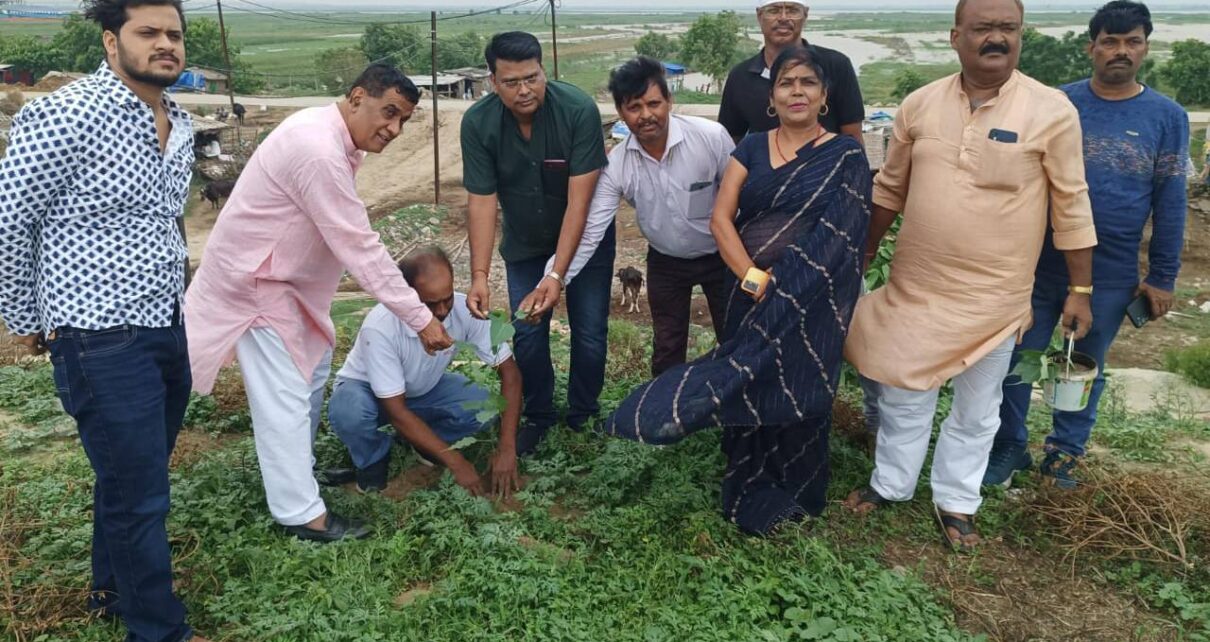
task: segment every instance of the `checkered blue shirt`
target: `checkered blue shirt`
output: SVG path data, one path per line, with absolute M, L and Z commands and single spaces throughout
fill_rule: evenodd
M 128 324 L 150 327 L 168 327 L 183 293 L 187 248 L 175 220 L 183 214 L 194 159 L 191 117 L 165 96 L 172 131 L 164 153 L 160 152 L 153 112 L 104 63 L 96 73 L 26 105 L 14 119 L 8 150 L 0 165 L 0 314 L 11 333 L 23 336 L 66 326 L 93 330 Z

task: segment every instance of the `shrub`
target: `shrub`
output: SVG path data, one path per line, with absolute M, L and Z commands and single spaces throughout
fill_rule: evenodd
M 1166 369 L 1172 372 L 1180 374 L 1192 383 L 1204 388 L 1210 388 L 1210 340 L 1204 340 L 1190 347 L 1180 350 L 1171 350 L 1166 353 L 1165 362 Z
M 651 334 L 650 329 L 623 320 L 610 320 L 608 326 L 608 356 L 606 372 L 608 380 L 638 379 L 646 379 L 650 371 L 650 356 Z

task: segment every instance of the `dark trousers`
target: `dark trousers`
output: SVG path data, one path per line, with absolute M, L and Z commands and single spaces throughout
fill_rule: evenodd
M 170 505 L 168 462 L 188 404 L 191 381 L 184 326 L 162 328 L 123 326 L 96 331 L 59 328 L 48 342 L 57 392 L 66 412 L 76 420 L 82 443 L 95 474 L 91 606 L 121 616 L 128 630 L 127 642 L 178 642 L 192 637 L 183 605 L 172 592 L 171 554 L 165 524 Z
M 1084 410 L 1072 412 L 1052 411 L 1052 432 L 1046 439 L 1046 448 L 1059 450 L 1076 457 L 1082 457 L 1096 421 L 1099 401 L 1105 387 L 1105 362 L 1106 356 L 1126 316 L 1126 309 L 1134 297 L 1135 287 L 1097 287 L 1091 297 L 1093 324 L 1088 335 L 1075 343 L 1074 349 L 1095 359 L 1100 368 Z M 1060 317 L 1068 294 L 1065 284 L 1038 279 L 1035 284 L 1032 296 L 1033 326 L 1024 335 L 1013 356 L 1012 367 L 1019 361 L 1021 350 L 1046 350 Z M 1026 448 L 1028 441 L 1027 415 L 1031 404 L 1032 385 L 1023 385 L 1016 377 L 1008 377 L 1003 387 L 1004 396 L 1000 412 L 1001 424 L 995 439 L 995 448 Z
M 700 285 L 705 293 L 716 338 L 722 333 L 727 292 L 725 284 L 727 268 L 718 253 L 691 259 L 678 258 L 663 254 L 649 246 L 647 257 L 648 298 L 654 333 L 652 363 L 652 376 L 657 376 L 671 367 L 684 363 L 686 356 L 693 287 Z
M 568 381 L 568 396 L 567 424 L 578 429 L 600 412 L 598 398 L 604 385 L 611 283 L 616 247 L 615 228 L 611 225 L 593 256 L 562 293 L 571 330 L 570 371 Z M 524 396 L 523 420 L 538 428 L 550 428 L 558 419 L 553 403 L 555 379 L 550 350 L 550 331 L 551 313 L 547 313 L 537 325 L 522 321 L 515 322 L 514 357 L 522 376 Z M 546 257 L 506 263 L 510 305 L 514 311 L 545 276 Z

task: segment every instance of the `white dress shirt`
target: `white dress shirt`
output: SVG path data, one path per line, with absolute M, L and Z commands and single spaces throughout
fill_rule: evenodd
M 369 383 L 376 397 L 387 398 L 402 395 L 413 398 L 429 393 L 445 374 L 459 349 L 458 344 L 432 355 L 427 353 L 418 336 L 384 305 L 379 304 L 365 317 L 355 343 L 337 376 Z M 512 353 L 507 343 L 493 348 L 490 337 L 491 321 L 473 318 L 467 309 L 465 295 L 457 292 L 451 311 L 443 323 L 448 334 L 457 342 L 470 344 L 482 363 L 495 368 L 512 357 Z
M 690 259 L 712 254 L 719 251 L 709 228 L 717 191 L 735 145 L 725 128 L 717 122 L 701 118 L 674 114 L 670 117 L 667 149 L 661 160 L 654 159 L 632 134 L 610 152 L 608 165 L 600 175 L 589 211 L 584 232 L 565 279 L 569 283 L 592 256 L 616 215 L 620 199 L 624 199 L 635 208 L 639 228 L 652 248 L 668 256 Z M 553 267 L 554 257 L 547 264 L 548 273 Z

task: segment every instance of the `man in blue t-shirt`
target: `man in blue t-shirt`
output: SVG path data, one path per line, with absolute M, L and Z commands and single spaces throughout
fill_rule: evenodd
M 1096 421 L 1097 405 L 1105 384 L 1103 372 L 1106 355 L 1124 319 L 1131 300 L 1145 295 L 1153 319 L 1164 316 L 1172 306 L 1182 247 L 1187 204 L 1185 168 L 1188 155 L 1189 127 L 1187 114 L 1177 103 L 1137 81 L 1138 71 L 1147 53 L 1152 24 L 1146 5 L 1128 0 L 1115 0 L 1103 6 L 1090 21 L 1088 50 L 1094 66 L 1093 78 L 1062 86 L 1079 113 L 1083 132 L 1085 169 L 1098 239 L 1093 266 L 1093 287 L 1089 289 L 1094 321 L 1091 333 L 1075 344 L 1075 350 L 1093 357 L 1101 366 L 1085 411 L 1053 413 L 1053 432 L 1047 437 L 1040 473 L 1059 487 L 1070 489 L 1077 485 L 1073 472 Z M 1033 465 L 1027 449 L 1027 417 L 1032 389 L 1011 376 L 1005 382 L 1000 426 L 982 484 L 1008 486 L 1014 473 Z M 1032 302 L 1034 323 L 1016 350 L 1046 350 L 1068 294 L 1066 265 L 1048 236 L 1036 272 Z M 1140 281 L 1138 254 L 1145 225 L 1150 217 L 1153 227 L 1148 254 L 1148 275 Z

